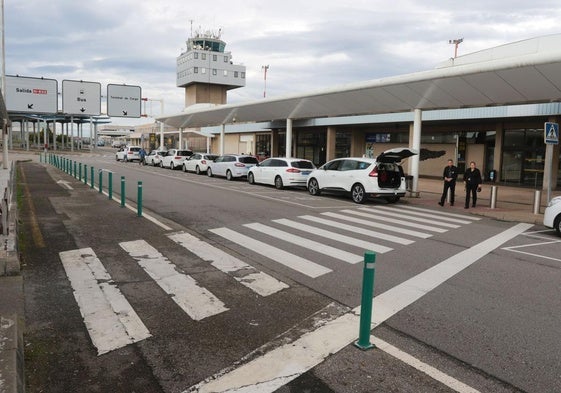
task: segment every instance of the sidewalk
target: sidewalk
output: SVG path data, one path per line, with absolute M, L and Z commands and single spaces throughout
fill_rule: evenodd
M 411 204 L 426 207 L 450 210 L 456 210 L 463 214 L 468 213 L 487 217 L 499 220 L 506 221 L 529 223 L 539 225 L 543 225 L 543 214 L 544 210 L 547 205 L 547 190 L 541 190 L 541 200 L 539 214 L 533 214 L 536 189 L 507 186 L 497 183 L 486 183 L 482 185 L 482 191 L 478 196 L 477 208 L 464 209 L 464 204 L 465 194 L 463 190 L 463 184 L 459 181 L 456 187 L 456 197 L 455 206 L 451 207 L 446 203 L 443 208 L 438 205 L 443 188 L 443 182 L 439 179 L 434 179 L 420 178 L 418 185 L 419 197 L 406 197 L 404 201 Z M 497 196 L 495 208 L 491 209 L 491 187 L 497 187 Z M 561 196 L 561 191 L 552 191 L 551 198 L 557 196 Z
M 459 182 L 456 192 L 456 204 L 451 208 L 448 204 L 441 208 L 437 203 L 442 192 L 442 181 L 438 179 L 431 179 L 421 178 L 418 183 L 418 197 L 406 196 L 400 203 L 424 207 L 436 210 L 440 209 L 484 216 L 499 220 L 530 223 L 539 225 L 543 224 L 543 212 L 547 202 L 547 193 L 542 190 L 540 214 L 533 214 L 533 206 L 536 190 L 523 188 L 505 186 L 500 184 L 483 184 L 483 191 L 479 194 L 478 207 L 465 210 L 463 202 L 464 198 L 463 185 Z M 23 283 L 21 273 L 17 272 L 7 276 L 0 276 L 0 344 L 0 392 L 12 393 L 25 391 L 23 356 L 23 337 L 24 323 L 23 300 Z M 39 164 L 39 154 L 30 153 L 26 154 L 17 153 L 11 155 L 11 160 L 31 160 Z M 497 186 L 497 195 L 496 208 L 490 209 L 491 186 Z M 98 206 L 94 203 L 89 207 L 95 211 L 102 211 L 105 206 Z M 102 198 L 94 198 L 100 205 L 108 202 Z M 561 191 L 554 191 L 551 197 L 561 195 Z M 17 206 L 13 214 L 17 217 Z

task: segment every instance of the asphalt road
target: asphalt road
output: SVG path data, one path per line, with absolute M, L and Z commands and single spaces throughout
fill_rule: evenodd
M 340 196 L 311 197 L 305 190 L 284 190 L 134 164 L 116 162 L 111 150 L 105 155 L 81 157 L 81 163 L 114 172 L 113 192 L 120 191 L 120 176 L 126 176 L 127 196 L 136 201 L 136 182 L 143 181 L 143 212 L 170 227 L 166 231 L 54 168 L 23 167 L 27 206 L 22 216 L 26 235 L 24 254 L 26 291 L 26 365 L 30 391 L 93 391 L 182 392 L 211 376 L 231 370 L 348 312 L 360 304 L 364 243 L 350 244 L 348 237 L 380 247 L 376 261 L 375 295 L 380 295 L 435 266 L 508 230 L 514 224 L 466 215 L 462 217 L 443 215 L 441 211 L 421 211 L 406 200 L 394 205 L 374 200 L 361 207 Z M 558 336 L 560 300 L 559 240 L 543 228 L 534 227 L 500 245 L 373 329 L 373 334 L 479 391 L 560 391 L 561 347 Z M 109 275 L 145 325 L 151 336 L 100 355 L 72 291 L 77 291 L 61 261 L 60 251 L 92 249 Z M 451 391 L 449 387 L 379 350 L 360 352 L 350 345 L 278 391 Z M 173 265 L 173 270 L 194 278 L 199 286 L 210 290 L 223 304 L 224 311 L 198 320 L 178 306 L 141 261 L 147 250 L 134 254 L 126 249 L 141 242 L 147 243 Z M 226 274 L 169 236 L 183 232 L 249 265 Z M 242 284 L 248 272 L 264 274 L 280 286 L 277 292 L 264 295 Z M 373 226 L 359 220 L 377 222 Z

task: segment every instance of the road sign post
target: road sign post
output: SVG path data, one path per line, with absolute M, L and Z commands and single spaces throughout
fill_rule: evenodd
M 545 158 L 546 156 L 545 169 L 548 175 L 547 184 L 547 199 L 546 203 L 550 202 L 551 196 L 552 170 L 553 170 L 553 146 L 559 143 L 559 127 L 558 123 L 546 122 L 544 126 L 544 139 L 546 146 L 546 151 Z

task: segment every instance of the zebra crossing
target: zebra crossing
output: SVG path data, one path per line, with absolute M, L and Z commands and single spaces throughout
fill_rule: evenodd
M 437 234 L 441 234 L 482 219 L 477 217 L 410 206 L 391 207 L 387 206 L 375 206 L 324 212 L 317 215 L 303 215 L 290 219 L 274 219 L 267 223 L 248 223 L 240 227 L 249 231 L 242 233 L 239 228 L 234 229 L 225 227 L 210 229 L 211 232 L 248 250 L 311 278 L 316 278 L 332 272 L 334 269 L 322 265 L 323 256 L 347 263 L 355 264 L 362 261 L 364 250 L 370 250 L 381 254 L 389 252 L 400 246 L 409 246 L 419 239 L 427 239 Z M 301 249 L 311 250 L 318 255 L 318 260 L 307 259 L 294 252 L 288 252 L 284 248 L 294 249 L 294 245 Z M 272 246 L 271 241 L 288 245 L 286 247 Z M 312 237 L 328 239 L 327 243 L 315 241 Z M 340 247 L 356 249 L 356 252 L 344 250 Z
M 333 272 L 333 265 L 327 266 L 323 263 L 326 258 L 344 264 L 357 264 L 362 261 L 365 248 L 380 253 L 391 252 L 396 247 L 408 246 L 422 239 L 467 225 L 481 218 L 408 206 L 393 207 L 375 206 L 324 212 L 316 215 L 304 215 L 289 219 L 273 219 L 269 222 L 252 222 L 232 228 L 222 227 L 208 230 L 214 234 L 245 249 L 248 254 L 256 254 L 312 279 Z M 60 252 L 60 258 L 74 292 L 74 296 L 98 355 L 150 337 L 150 333 L 92 248 Z M 165 253 L 169 250 L 159 250 L 144 239 L 117 243 L 119 247 L 148 275 L 175 304 L 179 310 L 196 322 L 229 311 L 227 304 L 184 271 L 179 263 Z M 165 234 L 171 242 L 199 258 L 259 296 L 266 297 L 286 289 L 289 285 L 191 234 L 182 231 Z

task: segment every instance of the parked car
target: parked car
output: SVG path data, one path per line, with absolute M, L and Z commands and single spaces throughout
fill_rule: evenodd
M 544 218 L 543 223 L 546 227 L 555 229 L 557 235 L 561 236 L 561 196 L 559 196 L 551 199 L 548 204 L 544 212 Z
M 253 156 L 246 155 L 227 154 L 218 157 L 213 161 L 208 164 L 207 174 L 210 178 L 215 175 L 220 176 L 225 176 L 228 180 L 232 180 L 235 178 L 246 177 L 249 169 L 250 168 L 258 163 L 258 160 Z
M 307 183 L 308 192 L 312 195 L 318 195 L 324 191 L 348 193 L 355 203 L 363 203 L 370 197 L 382 197 L 393 203 L 397 201 L 406 194 L 405 177 L 402 168 L 399 164 L 402 160 L 418 153 L 412 149 L 404 148 L 397 148 L 386 151 L 375 158 L 337 158 L 326 163 L 311 173 L 308 178 Z
M 166 153 L 162 158 L 160 162 L 160 167 L 173 169 L 182 168 L 183 162 L 194 153 L 190 150 L 176 149 L 169 149 Z
M 118 161 L 122 161 L 126 162 L 131 161 L 140 161 L 140 156 L 139 152 L 142 148 L 139 146 L 127 146 L 120 148 L 116 153 L 116 160 Z
M 145 157 L 144 161 L 145 165 L 151 165 L 155 166 L 160 165 L 161 160 L 163 156 L 164 155 L 165 155 L 167 151 L 165 150 L 154 149 L 147 155 Z
M 216 159 L 219 156 L 214 154 L 200 153 L 195 153 L 183 162 L 183 172 L 194 172 L 198 174 L 206 173 L 208 168 L 208 163 Z
M 307 179 L 310 173 L 316 168 L 312 162 L 306 159 L 294 158 L 268 158 L 249 169 L 247 176 L 249 184 L 259 183 L 273 185 L 279 190 L 286 186 L 306 186 Z
M 124 147 L 125 144 L 122 141 L 118 140 L 114 140 L 111 145 L 114 148 L 119 148 Z

